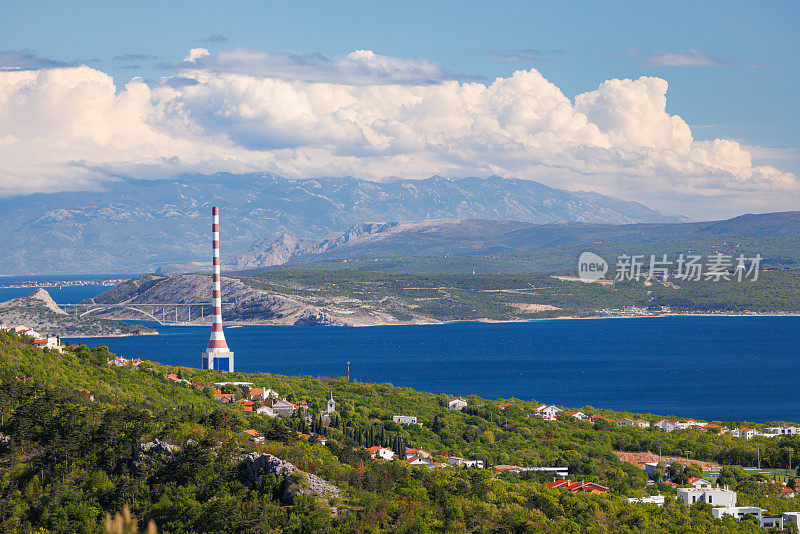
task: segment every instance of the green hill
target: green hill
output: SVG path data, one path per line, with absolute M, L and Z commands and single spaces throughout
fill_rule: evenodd
M 624 497 L 671 491 L 665 486 L 647 485 L 642 469 L 619 461 L 613 451 L 663 450 L 664 455 L 681 456 L 690 449 L 694 458 L 735 466 L 755 464 L 757 442 L 761 447 L 762 467 L 783 467 L 788 446 L 800 451 L 800 438 L 786 437 L 750 441 L 692 430 L 663 433 L 653 430 L 618 429 L 606 423 L 581 422 L 567 416 L 552 422 L 529 416 L 536 404 L 515 399 L 489 400 L 471 396 L 464 412 L 449 411 L 442 405 L 448 397 L 380 384 L 348 383 L 340 377 L 328 380 L 261 374 L 209 372 L 145 362 L 137 368 L 107 366 L 111 354 L 104 348 L 73 347 L 63 355 L 41 352 L 15 336 L 0 333 L 0 532 L 102 532 L 104 515 L 128 506 L 143 525 L 152 519 L 162 532 L 761 532 L 749 523 L 713 519 L 707 508 L 696 505 L 690 509 L 668 495 L 665 506 L 629 504 Z M 568 466 L 572 478 L 596 482 L 610 488 L 605 495 L 574 494 L 549 488 L 529 473 L 493 475 L 494 470 L 413 467 L 401 461 L 383 462 L 371 460 L 363 448 L 378 444 L 400 451 L 407 446 L 429 450 L 439 462 L 448 454 L 485 461 L 489 465 Z M 212 400 L 210 384 L 220 381 L 240 381 L 274 389 L 293 401 L 305 401 L 312 413 L 323 405 L 331 390 L 338 406 L 328 427 L 318 417 L 273 419 Z M 270 453 L 328 481 L 341 489 L 341 497 L 324 499 L 296 494 L 290 503 L 285 502 L 288 481 L 271 474 L 253 482 L 245 473 L 240 459 L 249 452 Z M 800 500 L 778 497 L 778 486 L 734 467 L 726 467 L 722 477 L 738 491 L 740 504 L 755 504 L 776 512 L 800 509 Z M 657 421 L 652 414 L 628 414 L 583 407 L 582 412 L 618 418 L 629 415 Z M 178 448 L 156 456 L 145 452 L 140 444 L 162 442 Z M 390 417 L 398 414 L 418 416 L 421 425 L 398 426 Z M 299 433 L 326 435 L 329 445 L 308 444 Z M 699 472 L 698 468 L 676 469 L 672 477 L 679 482 Z M 253 428 L 267 438 L 258 444 L 238 434 Z M 191 384 L 180 384 L 164 377 L 172 371 Z M 496 406 L 501 402 L 515 402 L 503 411 Z M 302 477 L 290 483 L 302 487 Z M 225 387 L 239 396 L 236 386 Z

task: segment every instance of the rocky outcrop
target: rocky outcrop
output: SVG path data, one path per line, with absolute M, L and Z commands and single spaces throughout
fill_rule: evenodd
M 143 443 L 136 448 L 132 462 L 132 468 L 135 473 L 143 473 L 151 471 L 155 467 L 159 467 L 165 465 L 179 449 L 178 447 L 156 438 L 154 441 Z
M 268 474 L 274 474 L 283 480 L 283 488 L 281 500 L 286 503 L 291 503 L 297 495 L 314 495 L 325 498 L 341 496 L 339 488 L 327 482 L 319 476 L 300 470 L 294 465 L 270 454 L 260 454 L 254 452 L 242 458 L 246 480 L 250 483 L 256 482 Z
M 229 323 L 248 324 L 308 325 L 343 326 L 347 324 L 317 308 L 280 294 L 250 286 L 238 279 L 223 276 L 221 282 L 224 320 Z M 211 276 L 199 274 L 186 274 L 170 277 L 154 275 L 146 275 L 129 280 L 86 302 L 108 304 L 125 304 L 174 303 L 193 304 L 190 318 L 186 308 L 180 311 L 179 321 L 194 324 L 210 324 L 210 314 Z M 121 319 L 142 319 L 142 315 L 137 312 L 123 308 L 99 312 L 100 316 Z

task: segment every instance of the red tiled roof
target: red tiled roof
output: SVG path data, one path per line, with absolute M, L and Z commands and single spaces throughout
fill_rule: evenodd
M 520 466 L 510 465 L 497 465 L 493 467 L 496 471 L 500 471 L 517 470 L 522 468 Z
M 567 479 L 561 479 L 547 484 L 547 487 L 552 488 L 563 488 L 573 492 L 607 493 L 608 489 L 607 487 L 591 482 L 581 481 L 571 481 Z
M 250 430 L 245 430 L 243 433 L 247 434 L 253 437 L 258 437 L 262 435 L 257 431 L 253 429 L 248 429 Z

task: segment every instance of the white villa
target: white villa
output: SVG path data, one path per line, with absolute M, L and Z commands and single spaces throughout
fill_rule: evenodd
M 448 400 L 447 408 L 454 411 L 460 411 L 468 405 L 466 399 L 459 397 Z
M 726 508 L 735 507 L 737 498 L 736 492 L 731 490 L 711 487 L 709 482 L 708 487 L 677 488 L 677 497 L 683 500 L 688 507 L 697 502 L 704 502 L 712 506 Z
M 562 411 L 561 409 L 553 405 L 541 405 L 534 409 L 537 415 L 541 416 L 544 420 L 556 420 L 558 413 Z
M 395 423 L 400 424 L 419 424 L 415 416 L 396 415 L 392 418 Z
M 795 435 L 800 434 L 800 427 L 769 427 L 764 429 L 767 434 L 780 435 Z
M 63 348 L 59 341 L 58 337 L 48 337 L 44 338 L 34 338 L 34 345 L 38 348 L 42 349 L 46 348 L 52 351 L 63 352 Z
M 386 460 L 388 461 L 394 459 L 395 453 L 390 449 L 378 446 L 374 446 L 367 449 L 371 456 L 371 457 L 375 459 Z

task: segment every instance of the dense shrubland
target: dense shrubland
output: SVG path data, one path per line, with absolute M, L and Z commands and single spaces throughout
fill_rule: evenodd
M 8 335 L 0 335 L 0 408 L 2 415 L 0 447 L 0 532 L 102 532 L 105 514 L 119 512 L 126 504 L 142 526 L 153 520 L 160 532 L 716 532 L 760 532 L 748 522 L 716 521 L 701 504 L 689 509 L 669 495 L 665 506 L 628 504 L 624 497 L 656 492 L 639 468 L 619 462 L 612 450 L 662 450 L 666 456 L 693 450 L 693 458 L 748 465 L 755 461 L 755 442 L 693 431 L 619 430 L 565 418 L 552 422 L 528 416 L 535 403 L 520 401 L 501 412 L 492 401 L 470 396 L 470 408 L 461 414 L 442 407 L 446 397 L 383 384 L 361 384 L 276 375 L 210 372 L 145 363 L 139 370 L 106 366 L 110 353 L 104 348 L 77 347 L 62 355 L 43 353 Z M 609 495 L 576 495 L 546 488 L 538 476 L 505 474 L 493 478 L 493 470 L 414 468 L 402 462 L 374 462 L 362 448 L 374 443 L 399 449 L 407 445 L 428 449 L 440 460 L 449 454 L 484 460 L 489 464 L 568 465 L 576 477 L 609 486 Z M 254 382 L 318 409 L 332 390 L 338 406 L 328 427 L 319 418 L 275 420 L 211 400 L 208 384 L 224 379 Z M 290 505 L 282 504 L 283 482 L 271 474 L 253 482 L 245 478 L 240 457 L 252 451 L 271 453 L 340 487 L 342 494 L 337 500 L 298 495 Z M 800 508 L 798 500 L 778 497 L 778 486 L 733 466 L 723 471 L 722 481 L 740 491 L 740 504 L 756 504 L 776 512 Z M 786 447 L 800 448 L 796 438 L 779 438 L 762 442 L 762 465 L 783 465 Z M 143 454 L 140 444 L 158 439 L 178 447 L 173 453 L 157 456 Z M 424 425 L 399 426 L 391 420 L 392 414 L 416 415 Z M 310 444 L 299 437 L 300 432 L 326 434 L 330 445 Z M 268 438 L 257 445 L 238 434 L 252 427 Z M 170 370 L 193 382 L 191 388 L 176 384 L 163 377 Z M 674 479 L 696 473 L 690 469 L 674 469 Z M 620 417 L 626 415 L 587 408 L 582 411 Z M 93 403 L 83 389 L 96 394 Z

